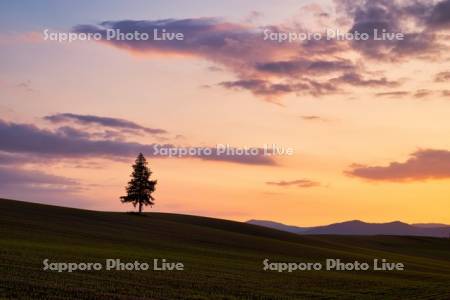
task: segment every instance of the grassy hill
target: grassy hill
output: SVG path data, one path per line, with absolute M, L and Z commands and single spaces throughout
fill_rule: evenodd
M 386 236 L 302 236 L 249 224 L 194 216 L 158 213 L 148 213 L 143 216 L 123 213 L 101 212 L 82 210 L 0 199 L 0 298 L 59 299 L 307 299 L 450 299 L 450 240 L 437 238 Z M 376 257 L 406 264 L 406 271 L 300 271 L 289 273 L 264 271 L 262 261 L 266 258 L 273 261 L 292 262 L 323 262 L 328 258 L 338 258 L 347 262 L 358 260 L 370 262 Z M 119 258 L 123 261 L 151 262 L 155 258 L 164 258 L 170 261 L 180 261 L 184 263 L 185 271 L 91 271 L 67 273 L 44 271 L 42 261 L 47 258 L 54 262 L 102 262 L 108 258 Z

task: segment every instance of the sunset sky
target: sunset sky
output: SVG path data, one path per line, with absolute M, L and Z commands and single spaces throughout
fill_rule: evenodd
M 428 222 L 450 223 L 450 1 L 368 1 L 348 0 L 326 1 L 260 1 L 66 1 L 0 1 L 0 197 L 98 210 L 128 211 L 133 207 L 119 203 L 136 157 L 141 150 L 147 158 L 157 183 L 155 195 L 156 205 L 145 210 L 201 215 L 237 220 L 264 219 L 305 226 L 316 225 L 356 219 L 372 222 L 400 220 L 411 223 Z M 339 29 L 343 32 L 368 32 L 383 28 L 406 35 L 403 41 L 353 41 L 319 40 L 284 42 L 265 40 L 263 32 L 321 32 L 326 28 Z M 51 32 L 104 33 L 106 29 L 152 32 L 156 29 L 184 33 L 183 41 L 87 41 L 61 42 L 43 39 L 46 28 Z M 219 155 L 194 157 L 168 158 L 151 153 L 154 146 L 215 148 L 217 144 L 228 144 L 233 148 L 247 147 L 262 148 L 265 144 L 294 149 L 294 155 L 258 156 Z

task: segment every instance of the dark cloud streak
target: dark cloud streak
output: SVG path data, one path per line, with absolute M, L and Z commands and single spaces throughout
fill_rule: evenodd
M 296 179 L 298 180 L 287 181 L 267 182 L 265 183 L 268 185 L 272 185 L 282 187 L 290 187 L 292 186 L 300 188 L 304 188 L 317 187 L 321 185 L 319 182 L 313 181 L 309 179 Z

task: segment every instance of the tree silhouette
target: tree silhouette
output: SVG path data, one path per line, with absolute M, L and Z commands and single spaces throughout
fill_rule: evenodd
M 143 154 L 140 152 L 133 166 L 132 165 L 133 171 L 131 175 L 131 179 L 128 183 L 126 189 L 127 195 L 120 197 L 122 203 L 126 203 L 131 202 L 135 208 L 138 204 L 139 210 L 141 214 L 143 205 L 148 205 L 152 206 L 155 199 L 151 195 L 155 190 L 156 180 L 153 181 L 149 179 L 152 173 L 147 166 L 147 162 Z

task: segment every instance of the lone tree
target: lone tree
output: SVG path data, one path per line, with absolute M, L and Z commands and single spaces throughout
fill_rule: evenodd
M 155 190 L 156 180 L 148 180 L 152 173 L 147 166 L 147 162 L 143 154 L 141 152 L 137 158 L 133 166 L 133 171 L 131 175 L 131 179 L 128 183 L 128 185 L 126 188 L 127 195 L 120 197 L 122 203 L 126 203 L 131 202 L 135 208 L 137 204 L 139 208 L 139 213 L 142 213 L 142 205 L 148 205 L 152 206 L 155 199 L 151 195 Z

